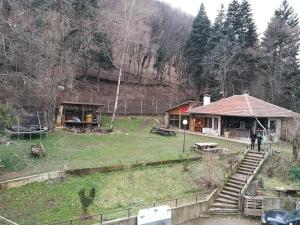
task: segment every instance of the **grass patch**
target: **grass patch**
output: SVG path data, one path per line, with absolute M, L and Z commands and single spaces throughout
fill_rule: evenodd
M 68 132 L 57 131 L 42 139 L 42 143 L 48 156 L 44 158 L 32 158 L 30 155 L 30 145 L 40 143 L 38 138 L 31 141 L 27 140 L 16 141 L 11 146 L 0 145 L 0 159 L 14 157 L 14 161 L 18 160 L 18 163 L 11 162 L 6 168 L 6 172 L 19 171 L 12 173 L 7 173 L 0 176 L 0 180 L 4 180 L 31 174 L 58 170 L 105 166 L 113 165 L 121 163 L 128 163 L 174 159 L 178 159 L 182 150 L 183 136 L 180 132 L 176 137 L 167 137 L 149 133 L 150 129 L 158 120 L 154 117 L 138 117 L 134 118 L 119 118 L 116 120 L 114 133 L 109 135 L 83 134 L 76 134 Z M 246 145 L 222 140 L 194 135 L 186 134 L 186 147 L 188 152 L 190 146 L 197 142 L 217 142 L 220 147 L 226 148 L 233 152 L 240 151 Z M 104 126 L 109 125 L 109 118 L 104 118 Z M 194 152 L 191 156 L 197 156 Z
M 37 224 L 43 224 L 49 222 L 82 216 L 82 211 L 81 206 L 79 201 L 78 192 L 82 187 L 88 190 L 92 187 L 96 187 L 96 196 L 94 204 L 90 208 L 90 214 L 96 214 L 120 208 L 130 207 L 137 203 L 140 204 L 147 204 L 166 199 L 189 195 L 203 190 L 196 187 L 193 181 L 196 173 L 201 165 L 199 162 L 195 162 L 190 165 L 190 172 L 184 172 L 181 164 L 170 165 L 166 166 L 158 166 L 150 168 L 138 169 L 101 174 L 96 174 L 85 176 L 69 176 L 66 182 L 51 182 L 33 183 L 20 188 L 14 189 L 0 193 L 0 214 L 15 221 L 20 224 L 28 225 Z

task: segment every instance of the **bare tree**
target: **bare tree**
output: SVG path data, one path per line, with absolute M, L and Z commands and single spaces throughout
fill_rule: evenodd
M 119 74 L 118 79 L 118 83 L 116 93 L 115 103 L 111 121 L 110 126 L 110 130 L 112 131 L 114 127 L 114 123 L 118 106 L 119 94 L 120 90 L 121 78 L 122 78 L 123 66 L 125 58 L 125 52 L 127 43 L 128 33 L 129 28 L 131 20 L 132 15 L 136 1 L 137 0 L 131 0 L 131 5 L 129 9 L 127 7 L 127 0 L 125 0 L 124 3 L 125 3 L 124 8 L 124 23 L 125 27 L 124 29 L 123 44 L 120 62 Z

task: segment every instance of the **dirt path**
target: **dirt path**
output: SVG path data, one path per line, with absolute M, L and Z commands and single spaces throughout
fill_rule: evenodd
M 185 225 L 225 225 L 259 225 L 260 223 L 259 219 L 254 219 L 230 217 L 224 217 L 220 218 L 203 218 L 199 220 L 192 221 L 184 224 Z

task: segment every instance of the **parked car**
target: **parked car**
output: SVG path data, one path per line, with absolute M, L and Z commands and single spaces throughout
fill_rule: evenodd
M 267 211 L 265 214 L 262 215 L 261 220 L 261 224 L 264 225 L 300 225 L 300 210 L 298 210 L 291 212 L 286 211 L 282 210 L 275 209 Z

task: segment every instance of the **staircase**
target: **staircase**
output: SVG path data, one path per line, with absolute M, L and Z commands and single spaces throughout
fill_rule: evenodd
M 234 174 L 230 176 L 226 183 L 209 210 L 208 209 L 208 213 L 213 214 L 236 214 L 240 213 L 239 208 L 239 197 L 242 190 L 247 185 L 247 181 L 249 177 L 257 173 L 258 168 L 261 163 L 264 159 L 265 153 L 261 152 L 251 151 L 247 151 L 244 157 L 238 166 Z

